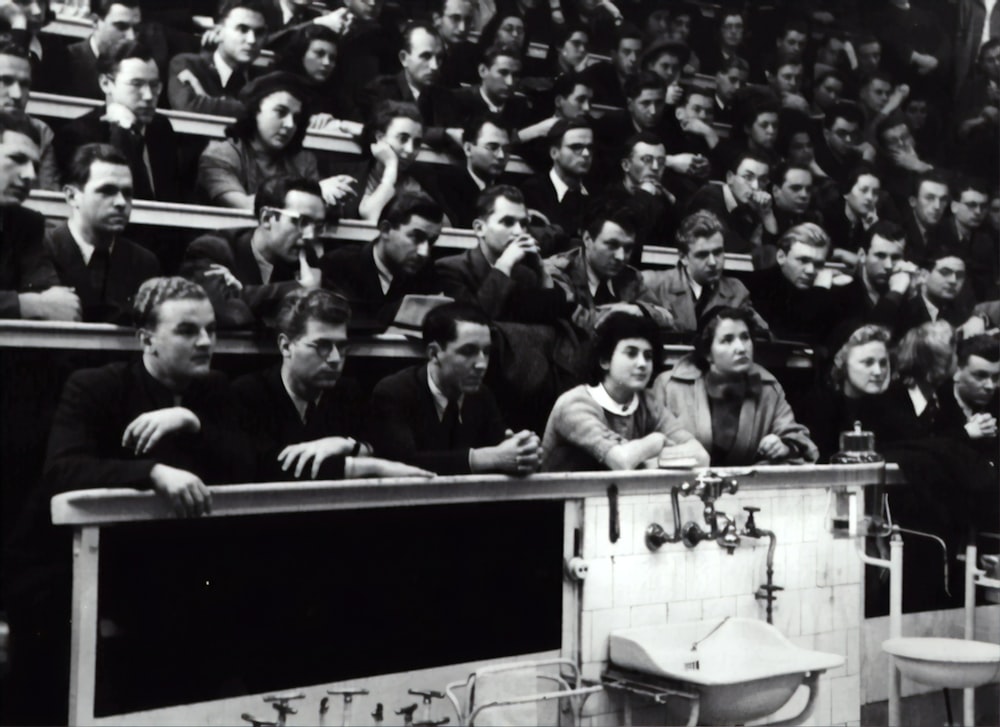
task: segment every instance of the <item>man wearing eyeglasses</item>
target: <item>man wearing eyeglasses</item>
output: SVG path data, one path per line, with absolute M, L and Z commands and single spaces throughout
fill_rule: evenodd
M 335 293 L 320 289 L 292 291 L 282 302 L 276 321 L 281 364 L 242 377 L 233 383 L 233 391 L 242 408 L 241 424 L 256 446 L 259 479 L 271 481 L 298 479 L 333 479 L 370 476 L 431 476 L 430 472 L 399 463 L 371 457 L 372 446 L 363 441 L 365 403 L 357 383 L 341 377 L 343 362 L 341 347 L 346 340 L 350 310 L 346 299 Z
M 522 189 L 527 207 L 542 214 L 552 225 L 561 228 L 556 234 L 555 249 L 545 251 L 545 255 L 570 249 L 572 240 L 580 238 L 580 229 L 589 194 L 583 180 L 590 171 L 594 155 L 594 133 L 590 124 L 583 120 L 559 120 L 547 134 L 549 154 L 552 164 L 549 174 L 543 177 L 533 177 L 524 184 Z
M 319 288 L 321 278 L 315 253 L 309 245 L 325 221 L 325 207 L 318 182 L 299 177 L 274 177 L 263 183 L 256 192 L 254 209 L 258 222 L 257 228 L 220 231 L 201 236 L 190 243 L 185 258 L 188 264 L 205 262 L 196 280 L 205 287 L 217 310 L 230 298 L 237 296 L 243 300 L 258 320 L 274 315 L 281 301 L 288 293 L 301 287 Z
M 54 144 L 57 162 L 64 174 L 68 173 L 75 150 L 87 143 L 109 143 L 125 155 L 132 174 L 136 198 L 144 200 L 177 201 L 181 200 L 181 183 L 177 154 L 179 142 L 169 120 L 155 112 L 162 87 L 156 62 L 149 48 L 140 41 L 130 41 L 121 44 L 111 53 L 98 59 L 101 88 L 105 97 L 104 105 L 66 124 L 58 133 Z
M 857 166 L 861 160 L 872 161 L 875 155 L 875 150 L 871 145 L 863 143 L 864 116 L 860 108 L 854 102 L 842 101 L 834 104 L 826 113 L 823 124 L 823 138 L 815 146 L 815 163 L 830 178 L 839 184 L 843 184 L 851 170 Z

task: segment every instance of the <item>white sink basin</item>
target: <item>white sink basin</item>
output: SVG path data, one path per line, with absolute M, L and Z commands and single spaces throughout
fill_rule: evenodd
M 725 724 L 742 723 L 770 715 L 786 704 L 810 672 L 814 674 L 843 665 L 844 656 L 798 648 L 773 626 L 757 620 L 745 618 L 728 618 L 615 631 L 610 634 L 610 661 L 621 668 L 648 675 L 686 683 L 700 694 L 699 724 Z
M 974 688 L 1000 679 L 1000 645 L 972 640 L 928 637 L 909 637 L 886 640 L 882 645 L 883 650 L 895 657 L 895 664 L 902 674 L 913 681 L 940 688 Z

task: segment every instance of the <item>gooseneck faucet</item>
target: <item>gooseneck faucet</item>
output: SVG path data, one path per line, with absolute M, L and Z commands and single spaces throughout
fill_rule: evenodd
M 747 506 L 743 508 L 748 514 L 747 520 L 742 534 L 746 537 L 758 539 L 765 536 L 769 538 L 769 543 L 766 562 L 766 583 L 760 586 L 754 595 L 756 600 L 766 600 L 766 619 L 768 624 L 773 624 L 773 603 L 776 599 L 775 592 L 783 590 L 781 586 L 774 585 L 773 581 L 774 567 L 774 554 L 776 546 L 776 536 L 774 531 L 758 528 L 753 515 L 761 509 L 753 506 Z
M 656 550 L 666 543 L 682 542 L 691 549 L 703 540 L 713 539 L 731 555 L 740 542 L 740 538 L 735 522 L 727 517 L 725 513 L 715 509 L 715 501 L 723 494 L 736 494 L 739 486 L 736 476 L 753 476 L 754 470 L 729 471 L 724 474 L 718 474 L 707 468 L 697 476 L 693 483 L 685 482 L 671 489 L 671 499 L 673 519 L 673 533 L 669 535 L 659 523 L 651 523 L 646 530 L 645 540 L 648 550 Z M 690 521 L 681 526 L 679 504 L 678 499 L 679 495 L 694 495 L 700 497 L 704 504 L 703 516 L 708 529 L 704 531 L 696 522 Z M 720 519 L 725 524 L 720 528 L 719 523 Z

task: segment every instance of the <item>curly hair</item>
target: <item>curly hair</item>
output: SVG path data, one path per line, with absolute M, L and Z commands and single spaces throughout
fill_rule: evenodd
M 207 294 L 201 286 L 185 278 L 177 276 L 152 277 L 141 284 L 133 299 L 132 308 L 132 317 L 136 328 L 145 329 L 155 328 L 158 322 L 159 309 L 164 303 L 175 300 L 210 300 Z
M 856 329 L 834 355 L 830 371 L 830 381 L 835 389 L 840 390 L 847 378 L 846 371 L 847 358 L 852 349 L 873 342 L 881 342 L 888 348 L 891 337 L 890 331 L 883 326 L 868 324 Z
M 955 331 L 946 320 L 925 323 L 909 330 L 898 344 L 895 354 L 895 361 L 897 374 L 903 383 L 910 387 L 923 381 L 936 389 L 951 377 L 956 368 Z

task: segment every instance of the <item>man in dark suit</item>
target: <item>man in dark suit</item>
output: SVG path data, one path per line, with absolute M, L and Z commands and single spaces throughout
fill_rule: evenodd
M 180 201 L 184 181 L 179 179 L 178 140 L 169 120 L 156 112 L 156 104 L 162 87 L 156 63 L 149 49 L 140 42 L 127 42 L 120 45 L 110 54 L 99 59 L 100 81 L 106 104 L 66 124 L 55 138 L 56 160 L 64 174 L 68 172 L 73 154 L 82 145 L 95 142 L 112 144 L 125 156 L 132 174 L 135 194 L 138 199 L 166 201 Z
M 434 24 L 442 40 L 444 53 L 442 61 L 440 84 L 446 88 L 454 89 L 464 85 L 476 85 L 479 80 L 477 72 L 479 57 L 479 51 L 476 45 L 468 40 L 468 32 L 472 29 L 475 13 L 474 3 L 470 0 L 438 0 L 437 9 L 433 13 Z
M 864 115 L 856 103 L 845 101 L 835 103 L 826 113 L 823 122 L 823 138 L 815 146 L 815 160 L 820 169 L 829 177 L 840 185 L 844 185 L 848 175 L 862 160 L 863 154 L 867 154 L 867 161 L 874 159 L 874 149 L 869 145 L 864 145 L 863 132 L 865 124 Z
M 957 345 L 957 366 L 953 382 L 949 382 L 939 392 L 940 410 L 935 423 L 935 433 L 967 444 L 988 458 L 995 468 L 997 464 L 997 423 L 1000 416 L 1000 403 L 998 399 L 998 387 L 1000 383 L 1000 345 L 994 336 L 983 334 L 962 340 Z
M 814 175 L 810 169 L 790 163 L 782 163 L 776 168 L 771 176 L 772 185 L 770 190 L 774 204 L 774 212 L 777 224 L 778 235 L 798 224 L 809 222 L 822 225 L 822 215 L 812 207 Z
M 309 3 L 295 0 L 269 0 L 261 5 L 268 30 L 264 45 L 268 49 L 273 51 L 280 56 L 287 48 L 291 40 L 299 31 L 312 24 L 322 25 L 332 30 L 338 35 L 342 35 L 349 24 L 349 8 L 341 7 L 331 11 L 326 11 Z
M 310 243 L 324 222 L 326 210 L 318 183 L 313 180 L 293 177 L 272 177 L 262 184 L 255 195 L 255 214 L 259 223 L 256 228 L 220 231 L 199 237 L 190 243 L 188 261 L 196 260 L 198 255 L 207 255 L 207 269 L 194 278 L 205 287 L 215 306 L 227 298 L 230 290 L 235 290 L 258 319 L 273 316 L 284 297 L 299 286 L 310 288 L 319 287 L 321 278 Z M 214 249 L 221 247 L 232 255 L 213 259 Z
M 643 44 L 641 31 L 633 25 L 626 23 L 618 27 L 616 34 L 616 45 L 610 61 L 601 62 L 590 65 L 584 72 L 590 85 L 594 92 L 594 103 L 621 108 L 626 107 L 626 97 L 624 89 L 627 79 L 637 71 Z
M 431 249 L 441 232 L 443 213 L 439 205 L 423 193 L 401 192 L 395 195 L 383 209 L 378 222 L 378 237 L 364 245 L 344 244 L 326 254 L 320 262 L 323 286 L 344 293 L 352 309 L 352 328 L 381 331 L 391 323 L 404 297 L 409 294 L 433 294 L 442 292 L 430 261 Z
M 451 114 L 447 120 L 449 126 L 461 126 L 466 120 L 492 113 L 499 118 L 503 126 L 514 139 L 517 131 L 528 126 L 532 120 L 531 106 L 526 98 L 515 94 L 521 73 L 521 62 L 519 54 L 513 49 L 502 46 L 495 46 L 486 52 L 478 67 L 480 82 L 476 87 L 458 89 L 451 94 Z
M 71 162 L 64 191 L 70 212 L 69 221 L 47 232 L 46 247 L 62 283 L 74 289 L 80 297 L 85 321 L 124 323 L 128 321 L 131 301 L 142 282 L 160 274 L 160 264 L 153 253 L 120 236 L 128 223 L 132 198 L 132 177 L 125 157 L 114 147 L 104 144 L 87 144 L 77 150 Z
M 956 328 L 965 323 L 971 315 L 971 305 L 969 299 L 961 294 L 966 283 L 966 263 L 957 250 L 945 247 L 938 247 L 929 257 L 929 270 L 920 292 L 906 301 L 903 306 L 899 330 L 900 335 L 914 327 L 930 321 L 945 320 Z
M 221 5 L 217 20 L 218 44 L 214 52 L 179 54 L 171 60 L 168 72 L 168 95 L 172 109 L 213 115 L 236 116 L 243 106 L 238 99 L 239 92 L 249 80 L 250 70 L 263 45 L 268 28 L 265 16 L 268 6 L 261 0 L 225 0 Z
M 412 22 L 403 31 L 403 47 L 398 54 L 402 68 L 398 73 L 378 76 L 366 89 L 365 100 L 362 108 L 365 118 L 371 116 L 373 110 L 379 102 L 386 100 L 414 103 L 419 110 L 424 124 L 424 141 L 433 148 L 440 148 L 449 143 L 445 121 L 451 99 L 449 91 L 438 84 L 442 57 L 442 42 L 435 28 L 428 23 Z M 459 131 L 455 129 L 452 144 L 456 144 Z
M 953 186 L 954 197 L 951 202 L 951 218 L 942 223 L 940 239 L 943 246 L 950 247 L 960 254 L 966 262 L 971 286 L 977 300 L 987 300 L 997 296 L 998 262 L 996 232 L 988 225 L 984 225 L 990 198 L 988 188 L 982 181 L 961 177 Z
M 547 176 L 532 177 L 522 186 L 525 202 L 529 208 L 543 214 L 551 224 L 559 226 L 562 234 L 557 234 L 556 249 L 548 252 L 560 252 L 570 248 L 572 239 L 578 239 L 589 192 L 584 185 L 584 179 L 591 169 L 594 152 L 594 134 L 591 125 L 585 121 L 559 120 L 546 135 L 552 166 Z
M 704 313 L 718 306 L 752 309 L 749 290 L 738 280 L 724 275 L 725 255 L 723 240 L 724 227 L 715 215 L 706 211 L 697 211 L 682 220 L 676 238 L 679 255 L 678 265 L 672 270 L 645 270 L 642 274 L 646 286 L 642 298 L 668 309 L 671 318 L 670 329 L 678 332 L 693 333 L 698 330 L 701 318 Z M 768 324 L 755 313 L 758 325 L 765 332 L 768 328 Z
M 428 363 L 405 369 L 382 380 L 374 390 L 369 413 L 370 439 L 378 455 L 398 460 L 442 474 L 468 474 L 476 472 L 493 472 L 524 476 L 537 470 L 540 460 L 540 440 L 536 433 L 526 430 L 516 433 L 505 428 L 492 393 L 482 385 L 490 361 L 491 339 L 489 318 L 474 307 L 458 303 L 439 306 L 428 313 L 423 324 L 423 334 L 428 356 Z
M 942 244 L 942 235 L 944 231 L 943 221 L 950 197 L 950 187 L 948 178 L 940 172 L 931 170 L 916 177 L 913 186 L 913 193 L 909 199 L 909 209 L 903 215 L 902 223 L 906 234 L 907 243 L 906 258 L 923 267 L 930 250 Z
M 41 214 L 21 207 L 31 191 L 39 161 L 38 132 L 24 113 L 0 109 L 0 318 L 15 318 L 57 320 L 80 320 L 80 299 L 70 288 L 61 285 L 53 265 L 45 253 L 43 242 L 45 220 Z
M 356 382 L 341 377 L 343 361 L 339 347 L 346 341 L 350 310 L 344 298 L 330 291 L 314 289 L 291 292 L 283 302 L 276 320 L 281 364 L 242 377 L 233 383 L 233 391 L 241 407 L 241 424 L 254 443 L 258 464 L 258 477 L 265 481 L 282 481 L 290 478 L 335 479 L 368 476 L 428 476 L 432 474 L 410 466 L 371 457 L 372 447 L 362 440 L 364 433 L 365 403 Z
M 66 95 L 104 100 L 104 93 L 99 83 L 97 60 L 100 56 L 110 54 L 120 43 L 136 40 L 136 30 L 142 18 L 138 0 L 99 0 L 91 7 L 95 30 L 88 38 L 68 46 L 69 64 L 60 75 L 61 90 Z

